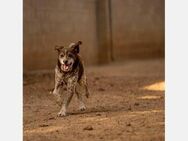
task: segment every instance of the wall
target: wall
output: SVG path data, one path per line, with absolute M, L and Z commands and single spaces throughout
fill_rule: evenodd
M 24 0 L 23 10 L 24 12 L 24 16 L 23 23 L 24 27 L 23 57 L 24 71 L 46 69 L 53 69 L 55 65 L 57 53 L 53 50 L 55 45 L 67 45 L 71 42 L 74 42 L 79 40 L 83 41 L 83 45 L 81 47 L 81 54 L 85 61 L 86 65 L 104 64 L 113 60 L 118 61 L 117 60 L 151 58 L 160 57 L 164 56 L 164 0 Z
M 133 59 L 136 58 L 140 59 L 141 58 L 148 58 L 159 57 L 164 56 L 164 0 L 111 0 L 112 25 L 112 31 L 113 51 L 113 55 L 115 60 L 123 60 L 129 58 Z
M 69 45 L 70 42 L 75 42 L 79 40 L 83 41 L 83 45 L 81 47 L 81 54 L 84 59 L 86 64 L 97 64 L 97 50 L 96 21 L 96 9 L 95 0 L 79 0 L 79 2 L 76 0 L 24 0 L 24 6 L 23 4 L 24 12 L 24 47 L 23 51 L 24 59 L 24 71 L 30 70 L 45 69 L 53 69 L 56 61 L 56 53 L 54 50 L 54 45 Z

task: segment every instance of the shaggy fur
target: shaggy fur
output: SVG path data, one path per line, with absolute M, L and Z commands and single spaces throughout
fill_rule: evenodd
M 82 94 L 78 89 L 79 88 L 83 89 L 84 91 L 85 96 L 88 98 L 89 94 L 88 90 L 86 77 L 84 71 L 84 67 L 80 56 L 79 55 L 79 47 L 82 43 L 83 42 L 79 41 L 76 43 L 72 43 L 68 46 L 70 47 L 56 46 L 54 49 L 58 51 L 58 55 L 57 64 L 55 68 L 55 85 L 54 89 L 52 93 L 56 98 L 56 99 L 60 106 L 61 104 L 61 108 L 58 114 L 58 116 L 66 116 L 66 114 L 67 108 L 71 100 L 74 93 L 76 94 L 80 104 L 80 110 L 84 110 L 87 108 L 86 107 L 83 101 Z M 62 98 L 61 89 L 62 88 L 65 87 L 67 91 L 63 96 L 63 100 Z

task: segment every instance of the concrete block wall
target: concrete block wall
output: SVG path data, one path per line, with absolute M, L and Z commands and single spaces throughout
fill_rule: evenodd
M 83 41 L 83 45 L 81 47 L 81 54 L 84 59 L 86 64 L 95 64 L 98 62 L 97 51 L 97 45 L 96 22 L 96 9 L 95 0 L 24 0 L 24 46 L 23 52 L 24 58 L 24 71 L 32 70 L 45 69 L 53 69 L 56 62 L 56 53 L 54 50 L 54 45 L 69 45 L 69 43 L 78 41 L 79 40 Z
M 145 58 L 149 58 L 164 57 L 164 0 L 111 0 L 112 27 L 113 55 L 115 60 L 134 59 Z
M 67 45 L 71 42 L 80 40 L 84 42 L 81 48 L 81 55 L 82 55 L 86 65 L 93 65 L 110 62 L 113 59 L 118 61 L 119 60 L 139 58 L 147 58 L 160 57 L 164 56 L 164 0 L 23 0 L 23 10 L 24 16 L 23 22 L 24 28 L 23 56 L 24 58 L 23 63 L 24 71 L 47 69 L 53 69 L 56 62 L 56 53 L 54 50 L 54 45 Z

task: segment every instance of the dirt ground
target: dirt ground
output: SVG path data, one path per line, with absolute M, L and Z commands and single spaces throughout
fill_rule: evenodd
M 53 88 L 54 80 L 54 76 L 53 71 L 31 72 L 24 75 L 24 80 L 23 95 L 24 101 L 23 106 L 23 129 L 24 141 L 164 141 L 164 119 L 164 59 L 158 59 L 154 60 L 131 61 L 116 63 L 116 62 L 105 66 L 87 67 L 86 70 L 88 79 L 89 89 L 91 94 L 89 98 L 86 102 L 87 106 L 87 111 L 78 111 L 78 102 L 75 95 L 73 98 L 68 109 L 68 116 L 64 117 L 55 117 L 60 108 L 55 102 L 52 95 L 49 94 L 49 90 Z

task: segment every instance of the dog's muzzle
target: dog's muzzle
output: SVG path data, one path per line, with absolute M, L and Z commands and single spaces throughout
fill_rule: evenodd
M 69 71 L 70 70 L 72 66 L 72 61 L 70 64 L 66 63 L 67 64 L 63 63 L 62 66 L 64 71 Z

